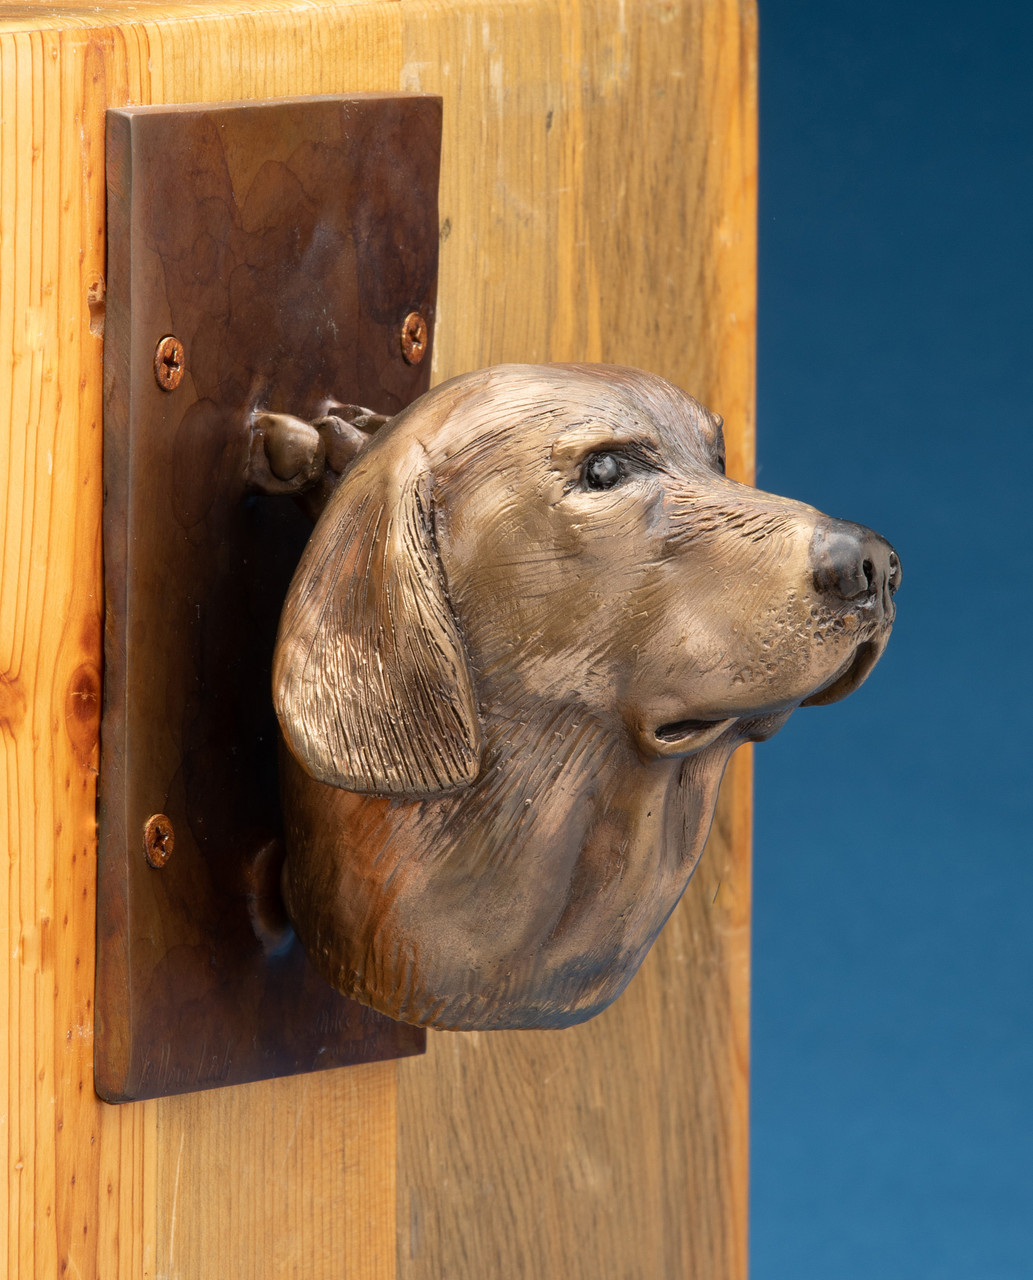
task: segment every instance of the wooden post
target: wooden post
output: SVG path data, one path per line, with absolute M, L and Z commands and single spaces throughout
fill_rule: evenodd
M 755 172 L 755 19 L 751 0 L 691 0 L 628 7 L 619 0 L 417 0 L 158 3 L 0 6 L 0 842 L 4 856 L 0 914 L 0 1143 L 6 1178 L 0 1201 L 0 1275 L 27 1277 L 379 1277 L 741 1279 L 745 1276 L 749 876 L 749 758 L 735 758 L 704 863 L 645 968 L 613 1009 L 586 1026 L 562 1033 L 432 1034 L 429 1057 L 114 1108 L 95 1098 L 92 1081 L 96 762 L 102 656 L 101 417 L 104 258 L 104 111 L 110 106 L 368 90 L 417 90 L 444 95 L 440 286 L 434 381 L 499 360 L 607 360 L 646 367 L 684 386 L 726 416 L 732 473 L 748 479 L 752 460 Z

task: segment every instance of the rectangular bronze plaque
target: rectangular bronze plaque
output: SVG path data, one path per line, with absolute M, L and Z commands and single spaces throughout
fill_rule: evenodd
M 311 525 L 290 498 L 252 494 L 245 485 L 252 413 L 264 409 L 314 419 L 335 399 L 391 415 L 428 388 L 430 359 L 408 364 L 400 342 L 401 322 L 413 310 L 434 322 L 441 102 L 426 96 L 360 95 L 253 103 L 124 109 L 109 112 L 107 133 L 108 271 L 105 330 L 104 519 L 106 622 L 100 793 L 96 1088 L 109 1102 L 143 1098 L 422 1052 L 425 1034 L 342 998 L 311 970 L 299 946 L 266 926 L 277 909 L 277 866 L 282 850 L 276 769 L 278 732 L 271 706 L 269 669 L 280 604 Z M 172 848 L 164 867 L 152 867 L 144 853 L 144 826 L 156 813 L 167 817 Z M 154 362 L 162 338 L 167 363 Z

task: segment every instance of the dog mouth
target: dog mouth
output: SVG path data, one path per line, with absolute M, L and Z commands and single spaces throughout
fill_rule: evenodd
M 801 706 L 824 706 L 840 701 L 856 690 L 867 678 L 876 665 L 886 646 L 888 639 L 888 633 L 860 644 L 846 668 L 802 702 Z
M 656 754 L 667 757 L 690 755 L 713 744 L 742 718 L 736 717 L 713 719 L 689 718 L 662 724 L 653 731 Z M 889 637 L 888 629 L 884 634 L 859 644 L 847 664 L 832 676 L 829 681 L 800 703 L 801 706 L 820 706 L 829 705 L 845 698 L 855 691 L 868 677 L 884 651 Z
M 698 719 L 687 719 L 660 725 L 654 732 L 658 754 L 665 756 L 685 755 L 694 753 L 712 744 L 737 722 L 738 716 L 716 720 Z

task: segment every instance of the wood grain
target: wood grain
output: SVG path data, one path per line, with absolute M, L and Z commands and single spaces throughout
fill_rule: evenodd
M 746 477 L 752 452 L 755 34 L 749 0 L 691 0 L 624 7 L 615 0 L 336 3 L 332 1 L 143 4 L 0 4 L 0 741 L 4 764 L 0 822 L 7 875 L 0 913 L 0 1130 L 7 1187 L 0 1200 L 0 1274 L 21 1277 L 390 1277 L 686 1277 L 719 1280 L 744 1276 L 749 883 L 747 758 L 736 758 L 704 864 L 651 959 L 623 1000 L 596 1023 L 571 1032 L 435 1037 L 430 1061 L 405 1066 L 398 1106 L 398 1255 L 394 1255 L 396 1069 L 390 1064 L 114 1109 L 92 1094 L 95 801 L 101 638 L 101 288 L 104 265 L 103 112 L 108 105 L 215 100 L 371 89 L 442 92 L 445 102 L 436 380 L 496 360 L 615 359 L 668 375 L 726 416 L 734 473 Z
M 159 1104 L 158 1144 L 163 1177 L 155 1274 L 189 1278 L 206 1276 L 333 1277 L 344 1275 L 383 1280 L 395 1275 L 395 1113 L 392 1063 L 368 1065 L 185 1096 Z

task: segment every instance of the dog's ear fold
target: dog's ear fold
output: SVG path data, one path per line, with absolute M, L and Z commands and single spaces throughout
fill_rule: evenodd
M 300 562 L 282 612 L 273 670 L 274 702 L 287 744 L 306 770 L 319 780 L 353 791 L 424 796 L 470 784 L 479 772 L 481 742 L 471 672 L 448 596 L 434 537 L 430 474 L 422 445 L 395 447 L 394 440 L 378 440 L 360 455 L 335 490 Z

